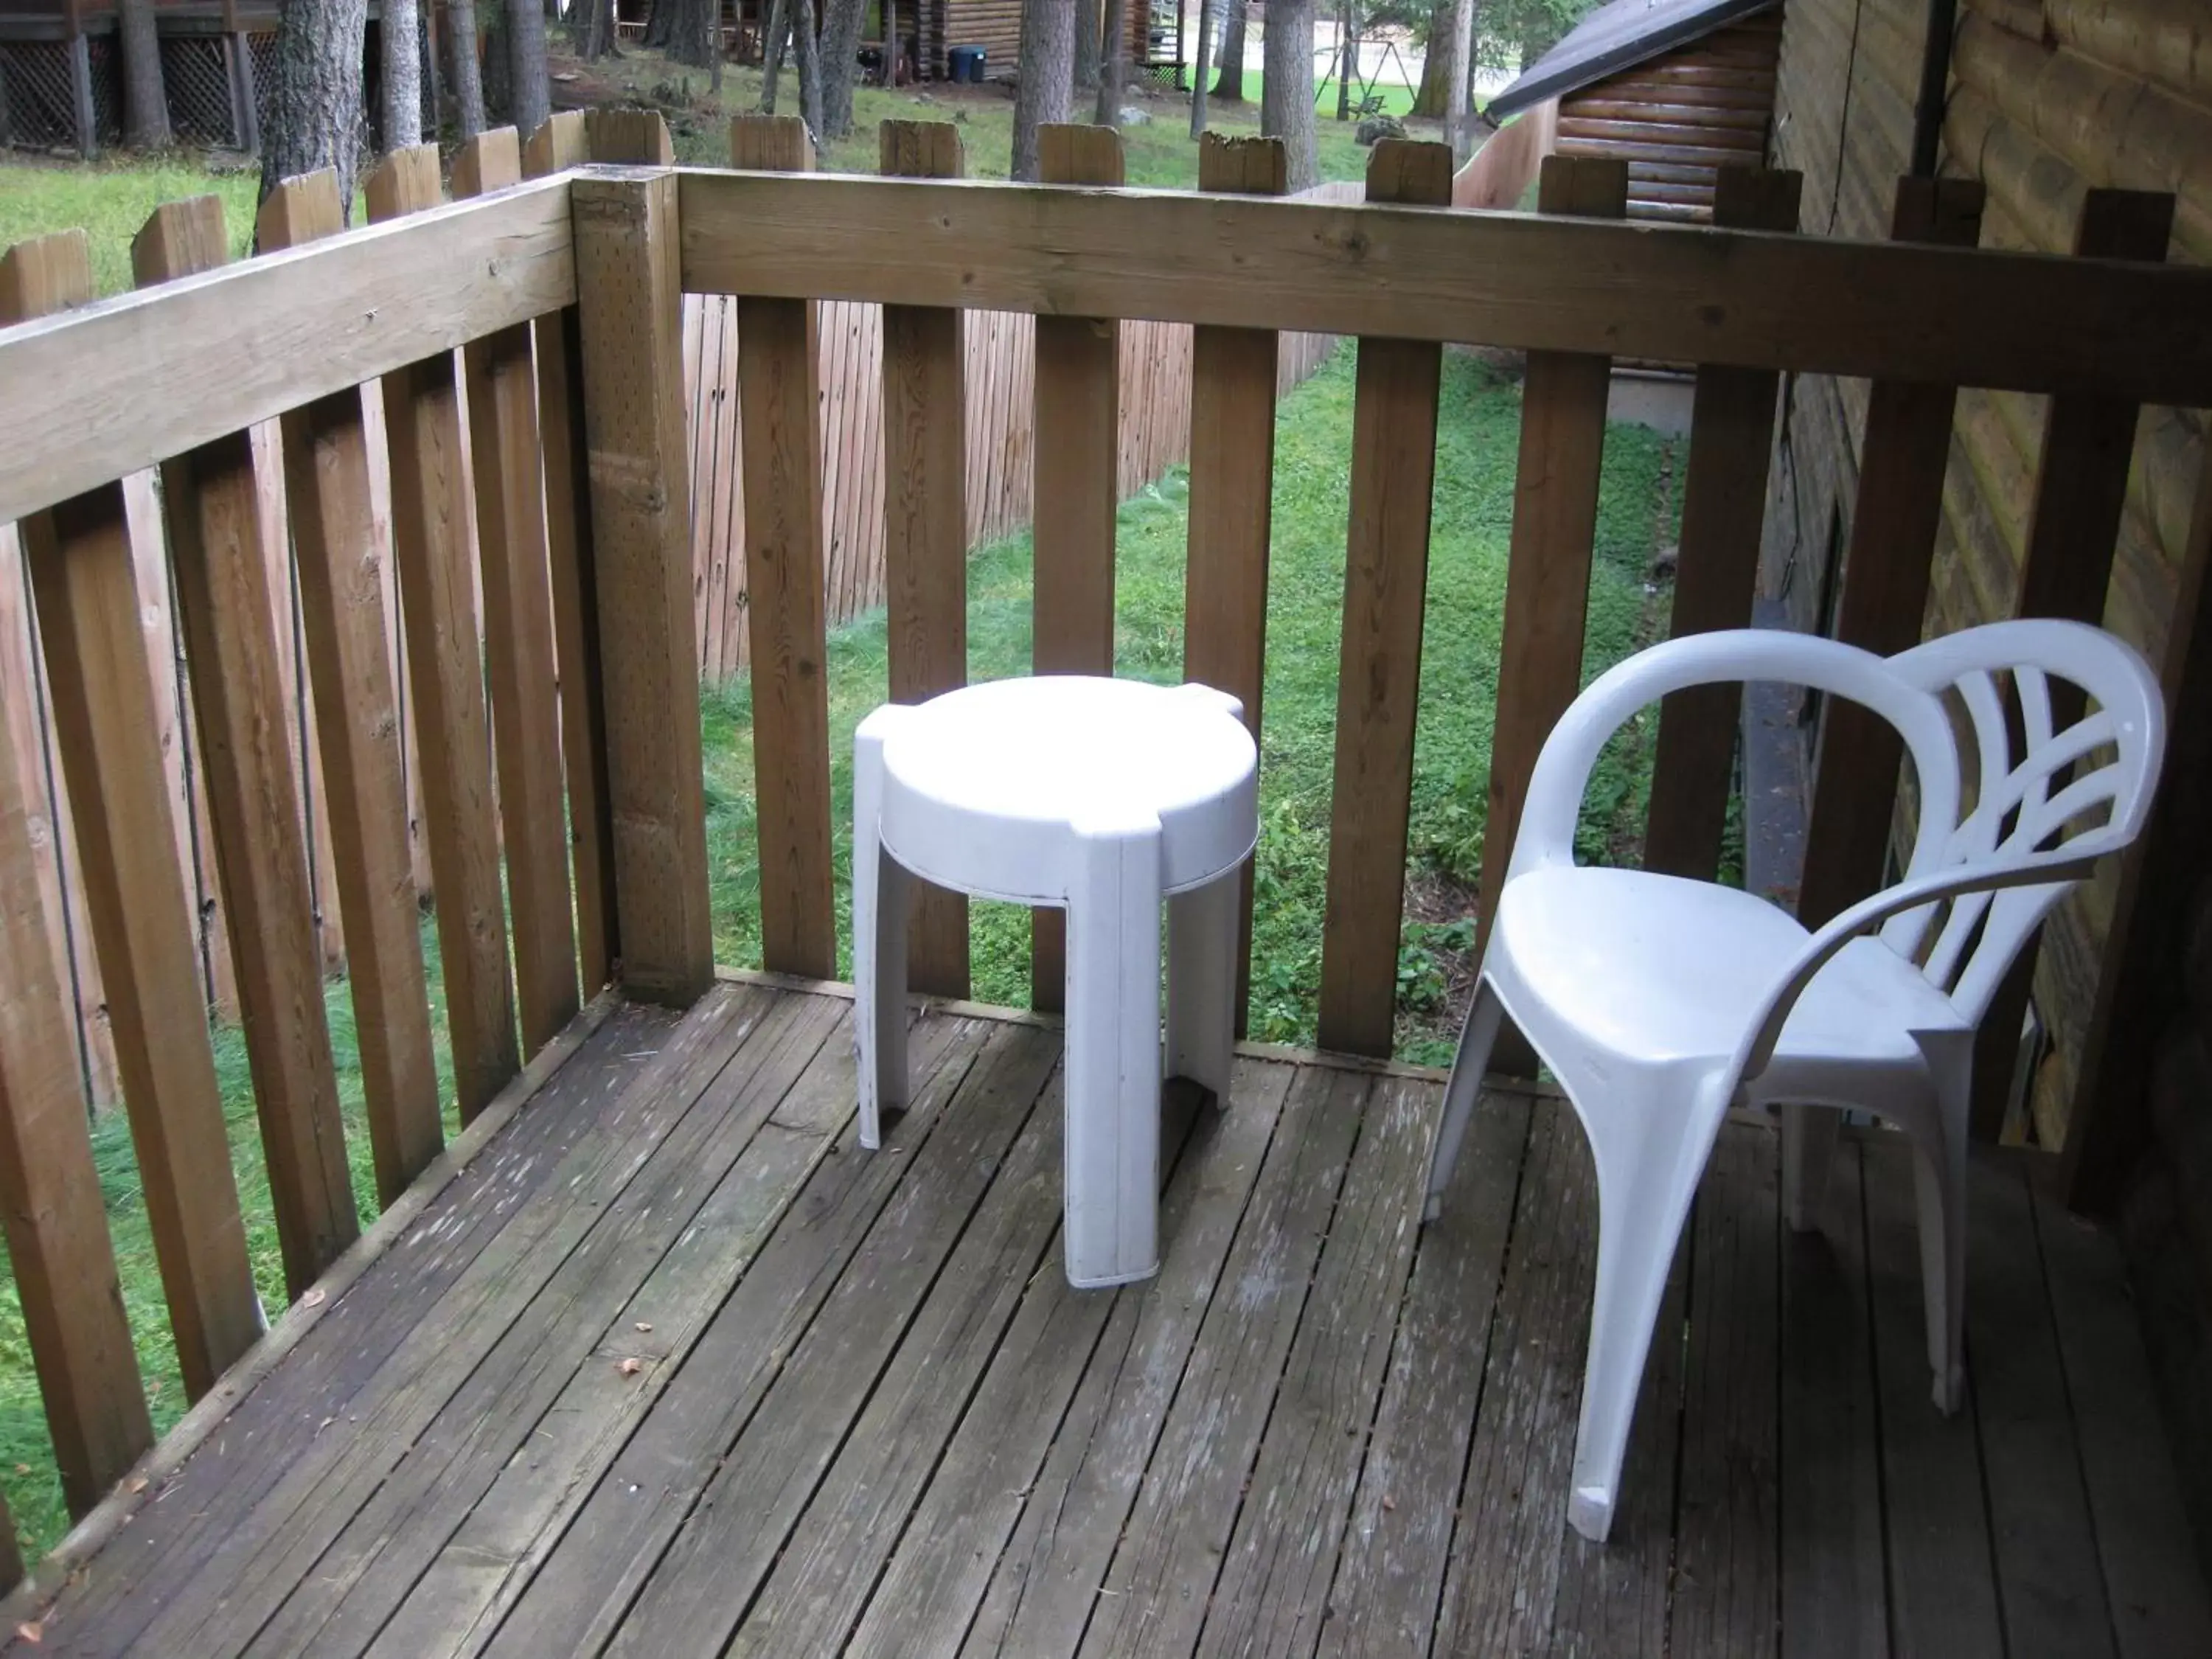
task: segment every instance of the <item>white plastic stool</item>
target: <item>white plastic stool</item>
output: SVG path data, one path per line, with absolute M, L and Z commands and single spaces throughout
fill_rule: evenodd
M 1257 842 L 1256 752 L 1236 698 L 1200 684 L 1169 689 L 1125 679 L 1053 677 L 979 684 L 914 706 L 886 705 L 870 714 L 855 732 L 853 923 L 861 1145 L 879 1146 L 881 1115 L 905 1106 L 908 874 L 972 895 L 1068 910 L 1066 976 L 1064 1257 L 1069 1283 L 1082 1289 L 1143 1279 L 1158 1271 L 1160 907 L 1169 898 L 1170 990 L 1166 1069 L 1227 1097 L 1232 1051 L 1240 868 Z

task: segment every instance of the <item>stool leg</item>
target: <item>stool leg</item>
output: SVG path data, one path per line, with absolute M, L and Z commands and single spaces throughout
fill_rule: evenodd
M 1158 1267 L 1160 1043 L 1159 1030 L 1160 905 L 1158 822 L 1150 817 L 1141 823 L 1076 827 L 1076 865 L 1069 895 L 1066 985 L 1064 1251 L 1067 1279 L 1079 1289 L 1148 1278 Z
M 880 1146 L 882 1116 L 903 1109 L 907 1103 L 908 874 L 882 847 L 878 830 L 882 788 L 882 747 L 887 728 L 902 711 L 888 707 L 869 716 L 856 731 L 854 744 L 853 890 L 854 963 L 855 989 L 854 1028 L 860 1145 L 872 1149 Z
M 1203 886 L 1170 896 L 1168 902 L 1169 957 L 1167 1033 L 1169 1075 L 1186 1078 L 1212 1091 L 1218 1105 L 1227 1105 L 1233 1057 L 1237 927 L 1241 908 L 1241 867 Z

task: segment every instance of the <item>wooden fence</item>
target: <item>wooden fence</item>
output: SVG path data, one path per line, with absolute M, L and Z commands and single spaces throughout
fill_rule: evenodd
M 735 367 L 738 347 L 736 301 L 723 295 L 685 296 L 684 365 L 690 422 L 696 638 L 703 676 L 713 681 L 732 677 L 747 661 L 740 437 Z M 884 601 L 881 307 L 831 301 L 817 307 L 827 616 L 832 626 Z M 971 549 L 1020 530 L 1031 518 L 1035 319 L 1023 313 L 963 313 L 968 541 Z M 1192 334 L 1188 325 L 1135 320 L 1120 329 L 1118 489 L 1126 500 L 1188 457 Z M 1330 335 L 1285 333 L 1277 356 L 1279 398 L 1316 373 L 1337 343 Z M 1304 193 L 1307 200 L 1358 202 L 1359 186 L 1334 182 Z
M 100 1105 L 120 1099 L 119 1079 L 40 659 L 36 622 L 14 526 L 0 525 L 0 717 L 9 721 L 47 914 L 64 922 L 52 938 L 57 979 L 76 1008 L 79 1061 L 89 1099 Z M 884 601 L 880 307 L 829 303 L 819 313 L 827 616 L 833 624 Z M 691 421 L 696 639 L 703 675 L 726 678 L 745 662 L 735 303 L 719 295 L 686 297 L 685 364 Z M 179 864 L 194 912 L 201 985 L 211 1008 L 234 1019 L 239 1007 L 201 779 L 155 474 L 147 471 L 124 480 L 141 623 L 151 668 Z M 1034 319 L 1023 313 L 972 313 L 967 320 L 969 543 L 974 547 L 1026 525 L 1031 500 Z M 256 430 L 264 547 L 270 550 L 291 757 L 306 824 L 316 935 L 325 971 L 341 971 L 346 955 L 311 698 L 304 696 L 307 649 L 299 595 L 291 574 L 275 423 Z M 1188 454 L 1191 335 L 1188 325 L 1133 323 L 1121 329 L 1120 484 L 1125 496 L 1158 479 Z M 380 569 L 392 672 L 408 714 L 402 734 L 414 879 L 427 901 L 432 883 L 406 664 L 402 658 L 394 568 L 387 558 Z M 380 544 L 389 547 L 389 485 L 380 388 L 365 388 L 371 499 Z M 1316 371 L 1335 343 L 1332 336 L 1284 335 L 1278 389 L 1285 392 Z M 1321 199 L 1357 199 L 1357 186 L 1322 186 Z M 473 504 L 465 495 L 469 541 L 474 544 Z

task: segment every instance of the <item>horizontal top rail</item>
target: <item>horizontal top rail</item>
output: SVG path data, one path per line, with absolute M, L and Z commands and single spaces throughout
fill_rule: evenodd
M 2089 258 L 1818 239 L 1708 228 L 1119 190 L 679 169 L 683 283 L 687 291 L 879 301 L 1390 337 L 2039 392 L 2094 391 L 2131 400 L 2195 407 L 2212 404 L 2212 271 Z
M 312 401 L 576 301 L 567 179 L 564 175 L 351 233 L 321 244 L 262 257 L 0 331 L 0 523 L 7 522 Z

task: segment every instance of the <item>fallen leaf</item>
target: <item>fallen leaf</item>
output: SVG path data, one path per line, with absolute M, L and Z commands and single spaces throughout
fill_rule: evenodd
M 308 1308 L 319 1307 L 326 1299 L 326 1293 L 320 1286 L 309 1289 L 301 1298 L 301 1305 Z
M 640 1333 L 650 1333 L 653 1328 L 650 1322 L 637 1322 L 635 1327 L 635 1330 Z
M 144 1492 L 150 1483 L 148 1477 L 140 1476 L 130 1482 L 126 1489 L 132 1496 Z
M 42 1643 L 43 1636 L 42 1624 L 39 1622 L 21 1622 L 16 1626 L 15 1634 L 21 1640 L 27 1644 L 35 1645 Z
M 32 1473 L 30 1466 L 25 1463 L 19 1463 L 15 1466 L 15 1472 L 19 1475 L 27 1475 Z
M 619 1362 L 617 1368 L 620 1374 L 627 1376 L 637 1374 L 642 1368 L 642 1361 L 634 1357 L 627 1357 Z

